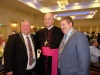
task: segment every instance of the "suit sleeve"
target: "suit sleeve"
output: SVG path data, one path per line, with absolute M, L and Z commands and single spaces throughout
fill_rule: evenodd
M 77 48 L 78 58 L 79 62 L 78 60 L 79 64 L 78 73 L 77 75 L 89 75 L 89 71 L 90 57 L 90 51 L 87 37 L 82 33 L 79 33 L 78 35 L 77 44 Z
M 12 36 L 9 36 L 8 40 L 5 46 L 4 53 L 4 59 L 5 71 L 8 72 L 13 71 L 13 64 L 14 58 L 13 60 L 14 51 L 13 53 L 14 49 L 15 39 L 15 35 L 10 35 Z
M 39 38 L 39 32 L 37 31 L 35 35 L 36 40 L 35 38 L 35 40 L 37 45 L 36 49 L 41 49 L 41 46 Z

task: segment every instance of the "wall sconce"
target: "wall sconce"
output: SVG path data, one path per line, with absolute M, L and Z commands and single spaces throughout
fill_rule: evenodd
M 12 21 L 11 24 L 12 31 L 16 31 L 17 29 L 17 22 L 16 21 Z
M 33 32 L 33 28 L 36 26 L 32 24 L 31 27 L 31 32 Z
M 31 29 L 35 28 L 33 27 L 35 26 L 31 25 Z

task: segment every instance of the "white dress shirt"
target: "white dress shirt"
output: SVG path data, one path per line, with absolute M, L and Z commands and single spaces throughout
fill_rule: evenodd
M 27 49 L 28 61 L 27 66 L 27 70 L 29 70 L 35 67 L 36 61 L 35 53 L 34 48 L 34 44 L 33 46 L 32 40 L 30 36 L 30 34 L 27 36 L 22 33 L 23 37 L 25 41 L 25 44 Z M 27 40 L 26 36 L 27 37 L 29 37 L 29 41 L 30 40 L 33 53 L 33 59 L 35 59 L 34 63 L 30 66 L 29 63 L 29 50 Z
M 94 46 L 90 46 L 90 50 L 91 62 L 98 62 L 99 60 L 99 58 L 98 58 L 100 55 L 100 50 Z

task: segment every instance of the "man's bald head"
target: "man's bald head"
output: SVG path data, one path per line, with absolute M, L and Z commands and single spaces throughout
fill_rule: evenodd
M 51 27 L 53 25 L 54 21 L 54 15 L 51 13 L 46 13 L 44 17 L 45 26 L 47 27 Z
M 51 19 L 54 19 L 54 15 L 51 13 L 47 13 L 46 12 L 45 17 L 49 16 L 53 18 Z

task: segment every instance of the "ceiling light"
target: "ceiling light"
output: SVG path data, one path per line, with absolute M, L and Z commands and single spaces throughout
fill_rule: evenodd
M 66 5 L 68 5 L 69 1 L 68 3 L 68 0 L 57 0 L 57 2 L 59 6 L 62 10 L 65 9 Z
M 75 16 L 69 16 L 73 19 L 75 19 Z
M 98 2 L 98 0 L 93 1 L 96 2 Z
M 80 3 L 75 3 L 75 5 L 78 5 Z
M 36 3 L 36 0 L 33 1 Z

